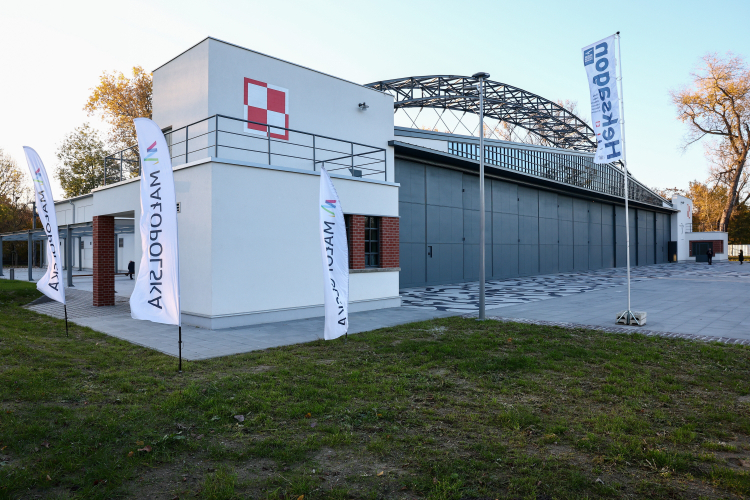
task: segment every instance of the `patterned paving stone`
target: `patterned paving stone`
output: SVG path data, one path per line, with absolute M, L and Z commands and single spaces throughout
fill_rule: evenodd
M 486 305 L 487 309 L 549 299 L 626 285 L 627 281 L 625 268 L 610 268 L 595 271 L 559 274 L 486 281 Z M 461 312 L 473 311 L 478 308 L 479 298 L 478 281 L 459 284 L 405 289 L 401 290 L 402 306 L 426 308 L 438 311 Z M 654 279 L 742 280 L 750 284 L 750 272 L 744 272 L 749 266 L 739 266 L 733 263 L 721 262 L 710 266 L 692 263 L 664 264 L 635 267 L 631 269 L 631 284 Z

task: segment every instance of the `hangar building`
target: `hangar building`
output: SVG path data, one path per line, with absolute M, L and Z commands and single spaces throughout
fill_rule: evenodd
M 171 149 L 177 198 L 181 262 L 182 323 L 216 329 L 323 315 L 323 289 L 317 226 L 318 172 L 323 165 L 331 174 L 346 215 L 350 249 L 350 308 L 352 312 L 400 306 L 399 289 L 477 280 L 479 266 L 478 135 L 460 133 L 447 124 L 423 129 L 411 118 L 411 126 L 393 126 L 398 112 L 429 109 L 476 117 L 478 93 L 474 78 L 451 75 L 400 78 L 361 85 L 208 37 L 153 71 L 153 119 L 164 131 Z M 557 104 L 516 87 L 489 81 L 486 96 L 487 116 L 520 127 L 538 138 L 535 144 L 486 138 L 486 268 L 488 279 L 591 270 L 625 265 L 625 231 L 630 230 L 632 265 L 643 265 L 689 259 L 694 240 L 710 241 L 719 257 L 726 256 L 726 233 L 692 233 L 683 220 L 692 202 L 674 205 L 630 178 L 630 227 L 625 229 L 622 170 L 616 165 L 595 165 L 592 161 L 595 142 L 589 126 Z M 94 284 L 93 305 L 114 305 L 114 273 L 126 270 L 128 260 L 141 261 L 141 238 L 133 223 L 139 220 L 139 156 L 135 146 L 105 158 L 105 183 L 88 195 L 55 202 L 67 269 L 92 268 Z M 0 235 L 1 242 L 41 239 L 39 231 Z M 670 241 L 683 242 L 670 252 Z

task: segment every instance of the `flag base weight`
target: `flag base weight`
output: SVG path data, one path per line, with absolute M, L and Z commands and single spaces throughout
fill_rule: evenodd
M 630 310 L 618 312 L 616 323 L 618 324 L 633 325 L 642 326 L 646 324 L 647 314 L 646 312 L 634 312 Z

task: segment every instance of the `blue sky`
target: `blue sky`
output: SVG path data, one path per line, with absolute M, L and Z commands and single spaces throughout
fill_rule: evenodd
M 553 99 L 577 100 L 582 116 L 589 116 L 588 93 L 580 48 L 620 30 L 622 37 L 622 61 L 628 159 L 633 175 L 650 186 L 685 187 L 692 179 L 705 179 L 708 171 L 701 144 L 683 153 L 680 146 L 687 128 L 675 119 L 668 92 L 688 83 L 700 57 L 709 52 L 733 52 L 750 57 L 750 36 L 746 27 L 750 12 L 749 1 L 630 1 L 626 2 L 580 1 L 482 1 L 468 2 L 383 0 L 376 2 L 253 0 L 215 0 L 209 3 L 139 0 L 127 2 L 17 2 L 4 6 L 0 22 L 0 67 L 4 68 L 0 84 L 0 146 L 25 165 L 21 146 L 29 145 L 38 150 L 50 171 L 56 164 L 54 153 L 66 133 L 87 120 L 98 126 L 98 118 L 87 118 L 82 109 L 90 90 L 103 70 L 126 70 L 138 64 L 150 71 L 208 35 L 360 83 L 423 74 L 470 74 L 486 70 L 494 79 Z M 54 194 L 58 200 L 62 193 L 57 187 Z

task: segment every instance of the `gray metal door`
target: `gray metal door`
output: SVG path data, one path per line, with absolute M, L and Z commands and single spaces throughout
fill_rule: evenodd
M 478 176 L 463 174 L 463 257 L 463 279 L 467 281 L 475 281 L 479 279 L 479 243 L 480 239 L 479 182 Z M 491 209 L 492 203 L 492 198 L 491 180 L 485 179 L 485 278 L 492 278 L 492 213 Z
M 638 242 L 637 223 L 637 210 L 629 208 L 630 239 L 630 265 L 633 266 L 639 265 L 637 258 L 638 251 Z
M 395 173 L 395 182 L 400 183 L 399 193 L 400 239 L 400 288 L 425 285 L 426 280 L 426 254 L 425 247 L 426 243 L 425 234 L 426 229 L 425 210 L 425 165 L 416 163 L 397 159 Z
M 463 242 L 462 173 L 437 167 L 426 166 L 425 184 L 426 200 L 426 246 L 425 250 L 426 268 L 426 284 L 452 283 L 463 281 Z
M 519 259 L 518 248 L 519 236 L 518 213 L 518 189 L 517 185 L 501 181 L 492 180 L 492 222 L 493 244 L 492 248 L 493 276 L 500 278 L 518 277 L 519 273 Z
M 602 217 L 601 215 L 602 225 L 601 231 L 602 239 L 602 266 L 606 268 L 615 267 L 615 252 L 614 233 L 615 229 L 614 222 L 614 206 L 605 204 L 601 206 Z
M 615 206 L 615 258 L 617 267 L 626 267 L 626 239 L 625 216 L 625 211 L 624 206 Z
M 526 276 L 539 274 L 539 218 L 538 209 L 539 207 L 538 190 L 520 186 L 518 188 L 518 203 L 519 213 L 518 217 L 519 237 L 519 275 Z
M 602 265 L 602 206 L 600 203 L 588 203 L 589 209 L 589 269 L 600 269 Z
M 654 212 L 644 211 L 646 219 L 646 264 L 656 264 L 656 237 L 655 218 L 656 214 Z
M 559 257 L 558 247 L 559 243 L 558 204 L 558 194 L 539 190 L 539 270 L 541 274 L 546 274 L 557 273 L 559 269 L 558 261 Z
M 573 199 L 573 218 L 574 240 L 574 270 L 579 271 L 584 271 L 588 270 L 589 260 L 589 212 L 588 205 L 591 203 L 580 199 Z
M 570 272 L 574 270 L 574 240 L 573 217 L 573 199 L 566 196 L 558 195 L 558 234 L 559 246 L 558 250 L 559 260 L 559 272 Z
M 646 265 L 648 262 L 648 220 L 649 212 L 642 210 L 636 210 L 637 232 L 637 265 Z
M 656 263 L 663 263 L 667 262 L 668 249 L 667 244 L 668 239 L 666 230 L 667 214 L 657 213 L 656 216 Z

